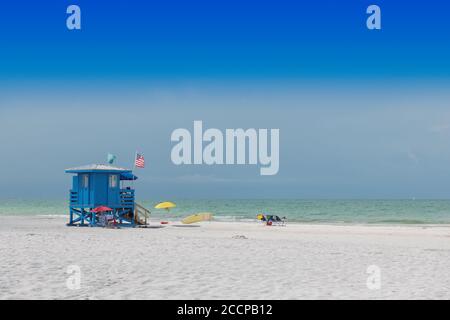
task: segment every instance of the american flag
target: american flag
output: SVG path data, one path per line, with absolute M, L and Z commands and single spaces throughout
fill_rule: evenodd
M 145 160 L 143 155 L 137 153 L 136 156 L 135 162 L 135 166 L 138 168 L 145 168 Z

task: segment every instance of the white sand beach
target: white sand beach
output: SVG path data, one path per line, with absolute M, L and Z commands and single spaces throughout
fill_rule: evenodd
M 231 222 L 206 222 L 190 227 L 176 227 L 173 223 L 164 228 L 134 229 L 115 229 L 65 227 L 66 219 L 55 217 L 4 217 L 0 218 L 0 299 L 7 299 L 318 299 L 450 299 L 450 226 L 367 226 L 345 225 L 312 225 L 290 224 L 286 227 L 267 227 L 257 223 Z M 71 274 L 67 273 L 68 267 L 76 265 L 81 269 L 80 289 L 69 289 L 66 283 Z M 367 287 L 368 267 L 376 265 L 380 272 L 380 288 Z

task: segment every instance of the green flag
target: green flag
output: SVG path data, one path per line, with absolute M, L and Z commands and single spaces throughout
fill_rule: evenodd
M 109 153 L 107 157 L 107 162 L 110 164 L 114 164 L 112 163 L 116 160 L 116 156 L 110 153 Z

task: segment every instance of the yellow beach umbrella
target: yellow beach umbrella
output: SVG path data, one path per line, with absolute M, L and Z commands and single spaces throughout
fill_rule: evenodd
M 166 202 L 162 202 L 156 205 L 155 208 L 158 209 L 163 209 L 170 210 L 168 209 L 172 208 L 176 207 L 176 204 L 172 202 L 168 202 L 170 201 Z

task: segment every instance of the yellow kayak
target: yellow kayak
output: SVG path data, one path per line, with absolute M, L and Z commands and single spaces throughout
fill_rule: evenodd
M 199 213 L 187 217 L 182 220 L 181 222 L 184 224 L 190 224 L 205 221 L 211 221 L 212 219 L 212 214 L 210 213 Z

